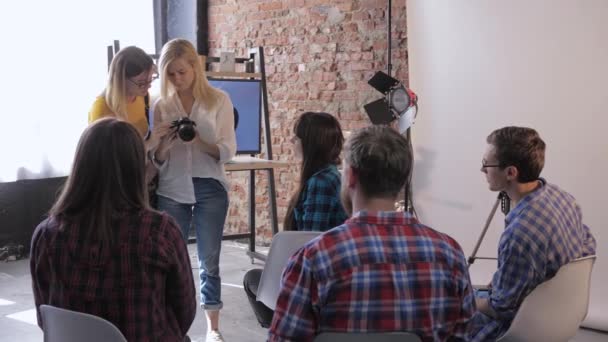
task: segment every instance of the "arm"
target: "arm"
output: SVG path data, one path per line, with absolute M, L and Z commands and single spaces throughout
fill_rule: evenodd
M 317 332 L 318 322 L 318 317 L 313 308 L 313 303 L 318 301 L 317 285 L 312 273 L 311 266 L 311 261 L 306 257 L 305 253 L 306 249 L 302 248 L 290 259 L 284 271 L 281 282 L 281 288 L 269 333 L 269 341 L 312 341 Z
M 538 284 L 535 268 L 536 259 L 532 251 L 539 250 L 525 243 L 525 239 L 505 232 L 500 240 L 498 255 L 498 268 L 493 277 L 492 282 L 492 287 L 489 298 L 485 302 L 481 299 L 477 304 L 479 305 L 478 309 L 492 317 L 500 319 L 501 317 L 512 318 L 526 295 Z
M 153 111 L 154 116 L 153 123 L 153 128 L 149 142 L 150 152 L 159 165 L 155 165 L 158 167 L 164 165 L 169 156 L 169 151 L 175 142 L 176 138 L 176 135 L 173 129 L 170 122 L 162 122 L 163 108 L 160 100 L 155 103 Z
M 302 213 L 301 219 L 296 222 L 296 227 L 300 230 L 323 231 L 334 227 L 330 226 L 334 213 L 331 205 L 338 195 L 333 184 L 323 177 L 313 176 L 308 180 L 303 194 Z
M 460 292 L 461 303 L 460 312 L 460 322 L 458 322 L 453 333 L 453 335 L 460 337 L 464 341 L 468 341 L 472 339 L 471 332 L 472 324 L 470 324 L 475 313 L 478 308 L 476 310 L 476 302 L 475 293 L 471 284 L 470 275 L 468 271 L 468 267 L 467 260 L 462 249 L 458 245 L 458 250 L 459 254 L 457 256 L 459 260 L 460 275 L 458 279 L 458 284 Z
M 46 252 L 46 247 L 44 243 L 43 235 L 42 222 L 36 229 L 32 238 L 30 253 L 30 269 L 32 281 L 32 286 L 36 309 L 37 315 L 38 326 L 43 329 L 40 308 L 39 310 L 40 305 L 49 303 L 50 276 L 48 273 L 49 268 L 46 264 L 49 258 Z
M 195 140 L 195 146 L 203 152 L 208 154 L 221 163 L 225 163 L 231 160 L 236 155 L 236 137 L 234 127 L 234 114 L 232 102 L 228 96 L 222 93 L 222 98 L 218 108 L 216 119 L 216 127 L 217 141 L 212 143 L 204 141 L 198 134 Z
M 167 237 L 170 248 L 168 248 L 171 258 L 170 272 L 167 276 L 167 284 L 166 288 L 167 298 L 167 303 L 174 313 L 176 317 L 182 333 L 185 336 L 195 317 L 197 308 L 196 299 L 196 294 L 188 250 L 180 231 L 174 220 L 170 218 L 166 223 L 168 224 L 167 231 Z

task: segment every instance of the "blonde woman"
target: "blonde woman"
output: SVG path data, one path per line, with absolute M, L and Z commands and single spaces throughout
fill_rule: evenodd
M 157 78 L 156 68 L 152 59 L 146 52 L 136 46 L 130 46 L 121 50 L 116 54 L 111 63 L 106 87 L 101 95 L 97 97 L 89 113 L 88 119 L 90 123 L 100 118 L 109 116 L 118 118 L 134 125 L 142 137 L 147 135 L 148 129 L 147 109 L 149 105 L 148 92 L 152 82 Z
M 189 41 L 182 39 L 175 39 L 168 42 L 162 49 L 160 61 L 161 95 L 154 108 L 154 127 L 159 127 L 155 131 L 162 139 L 160 146 L 152 155 L 153 162 L 159 169 L 158 208 L 173 216 L 181 227 L 184 239 L 188 238 L 190 227 L 195 228 L 199 262 L 201 305 L 206 314 L 208 331 L 206 341 L 224 341 L 219 331 L 219 311 L 222 307 L 219 267 L 219 258 L 224 224 L 228 208 L 228 182 L 225 175 L 224 164 L 234 157 L 236 151 L 233 106 L 228 96 L 208 83 L 203 66 L 194 47 Z M 192 140 L 184 139 L 166 124 L 181 118 L 187 118 L 195 123 Z

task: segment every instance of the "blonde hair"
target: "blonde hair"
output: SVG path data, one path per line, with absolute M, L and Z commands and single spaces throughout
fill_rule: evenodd
M 127 84 L 129 78 L 139 75 L 143 72 L 150 71 L 154 66 L 154 62 L 150 56 L 143 50 L 134 46 L 129 46 L 119 51 L 114 57 L 110 66 L 107 84 L 102 96 L 104 96 L 106 103 L 115 116 L 121 119 L 127 119 L 127 107 L 128 103 Z
M 199 100 L 206 104 L 207 108 L 214 108 L 218 103 L 220 92 L 209 84 L 207 79 L 205 70 L 196 50 L 192 43 L 184 39 L 173 39 L 165 44 L 162 49 L 160 58 L 161 94 L 161 98 L 167 98 L 175 93 L 175 89 L 168 78 L 168 66 L 177 59 L 182 58 L 188 62 L 192 66 L 194 73 L 194 78 L 192 87 L 194 98 Z

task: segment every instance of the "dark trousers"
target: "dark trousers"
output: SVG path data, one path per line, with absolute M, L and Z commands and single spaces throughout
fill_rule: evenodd
M 258 286 L 260 282 L 263 269 L 252 269 L 247 272 L 244 277 L 244 289 L 246 293 L 251 306 L 255 314 L 257 319 L 261 326 L 265 328 L 269 328 L 272 321 L 274 311 L 269 308 L 261 302 L 257 301 L 257 296 Z

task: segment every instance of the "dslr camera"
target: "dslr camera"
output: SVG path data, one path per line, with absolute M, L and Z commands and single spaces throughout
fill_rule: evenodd
M 196 134 L 194 127 L 196 123 L 187 117 L 182 117 L 182 118 L 172 121 L 171 126 L 169 127 L 173 128 L 181 140 L 188 142 L 192 140 Z

